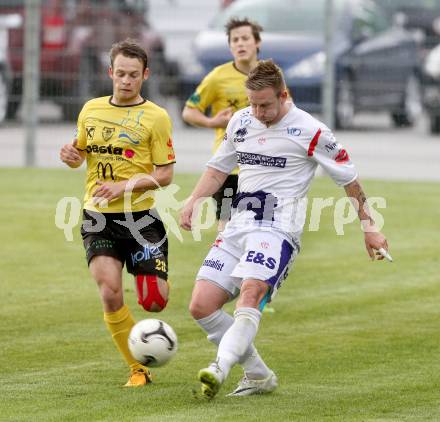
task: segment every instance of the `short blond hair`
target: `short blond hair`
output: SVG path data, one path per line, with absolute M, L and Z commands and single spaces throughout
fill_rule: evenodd
M 258 91 L 268 87 L 272 87 L 279 96 L 286 88 L 284 77 L 281 69 L 270 59 L 268 60 L 263 60 L 259 61 L 257 65 L 249 74 L 245 84 L 246 88 L 254 91 Z

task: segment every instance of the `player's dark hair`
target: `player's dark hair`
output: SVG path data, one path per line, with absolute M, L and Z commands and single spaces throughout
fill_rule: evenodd
M 286 89 L 284 78 L 282 71 L 273 61 L 269 59 L 270 60 L 263 60 L 259 61 L 256 67 L 251 70 L 245 83 L 246 88 L 251 90 L 258 91 L 268 87 L 270 87 L 274 89 L 278 96 Z
M 112 68 L 117 55 L 121 54 L 126 57 L 139 59 L 143 65 L 143 71 L 148 67 L 148 59 L 146 51 L 141 47 L 137 41 L 133 39 L 128 38 L 124 40 L 116 43 L 112 45 L 110 52 L 110 60 Z
M 225 26 L 227 37 L 228 35 L 228 45 L 230 42 L 231 32 L 232 30 L 243 26 L 247 26 L 251 27 L 252 33 L 254 38 L 256 42 L 260 42 L 261 38 L 260 34 L 263 30 L 262 26 L 255 22 L 250 20 L 246 17 L 241 19 L 236 17 L 234 17 L 229 20 Z M 256 50 L 259 52 L 259 49 Z

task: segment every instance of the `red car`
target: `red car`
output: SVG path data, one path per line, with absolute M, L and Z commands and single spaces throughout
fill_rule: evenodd
M 90 98 L 111 93 L 111 82 L 106 74 L 109 63 L 108 51 L 113 43 L 129 37 L 139 40 L 146 50 L 151 59 L 150 66 L 154 82 L 154 75 L 165 75 L 168 68 L 165 58 L 163 41 L 149 26 L 146 20 L 147 9 L 145 0 L 42 0 L 41 17 L 41 44 L 40 85 L 42 98 L 52 99 L 61 105 L 65 119 L 75 119 L 85 101 Z M 13 118 L 20 104 L 23 85 L 23 75 L 24 63 L 23 58 L 25 14 L 24 0 L 1 0 L 0 5 L 0 15 L 11 14 L 20 14 L 23 18 L 24 25 L 9 31 L 9 59 L 12 70 L 12 90 L 8 107 L 8 116 Z

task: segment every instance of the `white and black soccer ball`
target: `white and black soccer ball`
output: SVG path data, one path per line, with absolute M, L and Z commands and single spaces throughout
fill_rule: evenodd
M 134 325 L 129 335 L 128 342 L 129 349 L 133 357 L 142 364 L 151 367 L 158 367 L 167 363 L 175 354 L 178 346 L 177 337 L 172 327 L 163 321 L 156 319 L 146 319 L 140 321 Z

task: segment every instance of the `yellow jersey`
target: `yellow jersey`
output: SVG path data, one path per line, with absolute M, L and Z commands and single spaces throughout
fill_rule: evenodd
M 199 109 L 203 114 L 211 106 L 211 114 L 214 115 L 226 108 L 231 107 L 233 112 L 248 106 L 249 102 L 246 91 L 245 84 L 248 75 L 238 70 L 235 66 L 233 61 L 232 61 L 216 67 L 209 73 L 205 77 L 195 91 L 187 101 L 186 106 Z M 225 132 L 225 128 L 216 128 L 215 133 L 214 152 L 219 147 L 223 139 Z
M 124 206 L 124 197 L 118 198 L 108 203 L 107 207 L 96 207 L 92 201 L 93 191 L 97 188 L 96 181 L 118 181 L 127 180 L 138 174 L 151 174 L 155 166 L 167 165 L 175 162 L 175 155 L 172 142 L 172 125 L 171 120 L 166 110 L 149 101 L 130 106 L 118 106 L 111 103 L 111 96 L 89 100 L 84 106 L 78 118 L 77 133 L 77 148 L 86 152 L 87 168 L 84 208 L 105 213 L 144 211 L 150 209 L 154 203 L 154 196 L 147 195 L 143 192 L 131 192 L 131 209 L 127 210 Z M 143 199 L 139 200 L 142 195 Z

